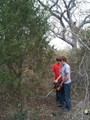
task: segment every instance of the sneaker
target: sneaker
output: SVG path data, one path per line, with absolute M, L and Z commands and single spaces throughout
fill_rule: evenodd
M 66 108 L 66 112 L 68 116 L 69 115 L 71 114 L 71 110 L 67 110 Z
M 64 105 L 58 105 L 58 107 L 62 108 L 66 108 L 65 107 Z

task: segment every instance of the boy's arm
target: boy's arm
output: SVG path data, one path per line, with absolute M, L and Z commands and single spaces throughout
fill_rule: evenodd
M 58 81 L 61 77 L 61 73 L 55 81 L 54 80 L 55 83 L 58 82 Z
M 64 79 L 62 80 L 61 85 L 65 83 L 69 78 L 69 73 L 66 73 L 66 75 Z

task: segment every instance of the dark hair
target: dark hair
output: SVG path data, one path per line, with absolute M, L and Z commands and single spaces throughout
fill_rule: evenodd
M 65 63 L 67 60 L 65 56 L 61 56 L 61 61 L 62 59 Z
M 61 61 L 61 57 L 57 57 L 56 60 L 57 61 Z

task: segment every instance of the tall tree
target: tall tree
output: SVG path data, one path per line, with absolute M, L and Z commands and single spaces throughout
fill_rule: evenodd
M 28 55 L 31 59 L 30 63 L 32 67 L 35 66 L 33 64 L 33 63 L 37 65 L 36 66 L 38 65 L 38 60 L 41 60 L 42 63 L 42 58 L 50 52 L 47 51 L 49 44 L 48 46 L 48 41 L 46 41 L 46 37 L 45 35 L 48 30 L 48 25 L 47 21 L 48 15 L 46 16 L 44 12 L 45 11 L 41 11 L 38 5 L 35 1 L 36 0 L 1 0 L 0 3 L 0 63 L 2 67 L 0 69 L 0 77 L 2 77 L 0 80 L 6 81 L 10 80 L 10 77 L 8 75 L 12 76 L 11 81 L 15 81 L 16 79 L 14 78 L 16 78 L 21 79 L 19 80 L 18 81 L 19 84 L 21 80 L 22 73 L 22 66 Z M 9 72 L 8 73 L 8 74 L 5 73 Z M 3 68 L 3 72 L 2 70 Z M 13 80 L 12 79 L 13 77 Z
M 49 0 L 51 1 L 46 0 L 46 2 L 42 0 L 37 0 L 44 8 L 45 10 L 49 11 L 54 18 L 53 20 L 52 18 L 52 25 L 54 25 L 54 28 L 53 26 L 52 30 L 56 36 L 57 37 L 61 39 L 72 46 L 73 48 L 77 48 L 77 46 L 78 34 L 81 28 L 85 25 L 89 23 L 90 23 L 90 13 L 87 5 L 90 3 L 86 1 L 80 0 Z M 82 7 L 86 5 L 86 8 Z M 83 1 L 83 5 L 82 3 Z M 55 27 L 55 31 L 54 29 Z M 55 19 L 57 20 L 54 20 Z

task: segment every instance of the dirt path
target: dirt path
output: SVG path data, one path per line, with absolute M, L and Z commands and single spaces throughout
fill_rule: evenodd
M 33 98 L 29 99 L 28 103 L 30 104 L 28 104 L 29 110 L 29 116 L 30 120 L 66 120 L 70 119 L 71 116 L 72 118 L 72 111 L 74 110 L 73 107 L 71 113 L 69 113 L 69 117 L 65 109 L 63 109 L 57 106 L 60 104 L 56 103 L 55 99 L 55 95 L 53 94 L 54 95 L 50 95 L 48 98 L 42 97 Z
M 90 120 L 90 113 L 89 115 L 85 115 L 83 112 L 84 108 L 84 101 L 78 100 L 76 96 L 75 95 L 74 93 L 72 96 L 72 109 L 70 113 L 67 113 L 66 110 L 59 107 L 58 108 L 58 103 L 56 103 L 55 98 L 55 93 L 54 91 L 51 95 L 46 98 L 45 96 L 47 95 L 32 97 L 28 97 L 30 98 L 26 99 L 23 105 L 24 110 L 25 109 L 27 109 L 28 114 L 26 115 L 28 116 L 27 119 L 22 119 L 25 120 Z M 7 97 L 8 100 L 4 101 L 3 108 L 2 110 L 1 108 L 1 115 L 2 115 L 0 119 L 1 120 L 12 120 L 12 119 L 7 119 L 8 111 L 10 114 L 10 110 L 13 114 L 14 111 L 13 98 L 10 102 L 11 97 Z M 90 104 L 89 102 L 88 107 L 90 110 Z M 20 120 L 22 120 L 21 117 Z M 14 118 L 13 120 L 16 120 Z M 9 104 L 12 103 L 11 105 Z M 26 104 L 26 108 L 25 106 Z M 18 118 L 17 120 L 19 120 Z
M 90 113 L 87 117 L 83 112 L 84 106 L 84 101 L 79 101 L 75 99 L 74 100 L 74 96 L 72 96 L 72 110 L 68 113 L 67 114 L 66 110 L 59 107 L 57 106 L 60 104 L 56 103 L 55 98 L 55 93 L 54 93 L 47 98 L 41 96 L 34 98 L 30 98 L 28 101 L 29 117 L 29 119 L 27 120 L 90 120 Z

